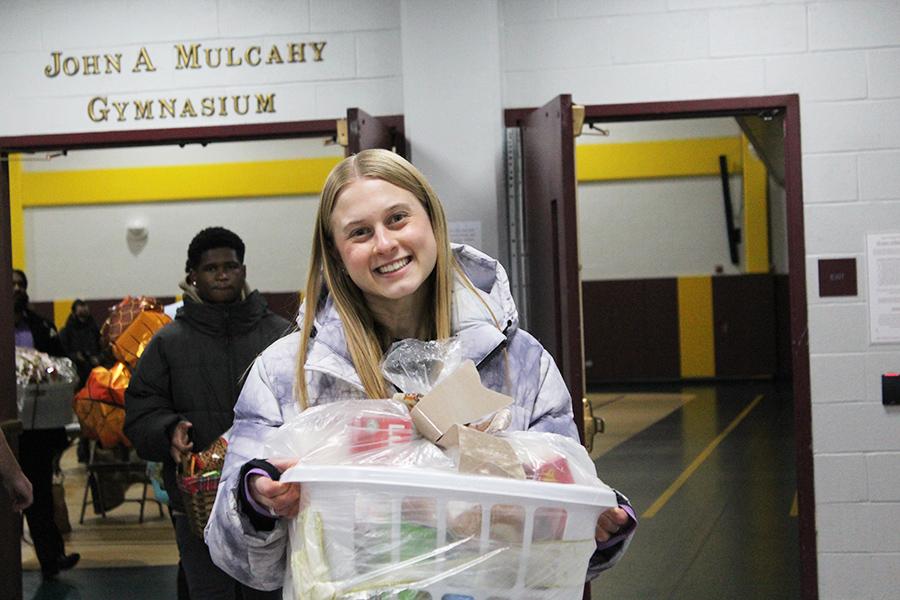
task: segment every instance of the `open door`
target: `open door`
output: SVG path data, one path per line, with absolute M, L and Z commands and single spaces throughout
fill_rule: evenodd
M 6 436 L 14 452 L 18 445 L 18 436 L 22 429 L 15 403 L 16 391 L 14 341 L 14 323 L 12 303 L 11 241 L 9 199 L 9 174 L 7 153 L 0 151 L 0 298 L 2 298 L 0 316 L 0 390 L 4 397 L 0 403 L 0 435 Z M 22 531 L 22 517 L 12 510 L 11 500 L 5 492 L 0 492 L 0 577 L 5 583 L 9 598 L 20 599 L 22 595 L 21 560 L 20 546 Z
M 581 289 L 577 233 L 575 158 L 573 123 L 573 105 L 570 95 L 561 95 L 542 107 L 526 113 L 518 122 L 521 133 L 523 176 L 523 206 L 527 316 L 528 329 L 547 349 L 555 359 L 566 382 L 572 399 L 575 421 L 584 444 L 584 372 L 582 328 Z
M 358 108 L 351 108 L 347 110 L 346 127 L 347 138 L 346 149 L 347 156 L 354 154 L 366 149 L 379 148 L 391 150 L 408 159 L 402 116 L 375 117 Z M 339 136 L 341 135 L 339 124 Z
M 81 132 L 30 136 L 0 137 L 0 428 L 15 447 L 22 428 L 15 402 L 16 394 L 14 339 L 14 320 L 12 306 L 10 183 L 8 156 L 13 153 L 53 152 L 63 149 L 71 150 L 178 144 L 299 138 L 310 137 L 319 138 L 335 136 L 334 119 L 321 120 L 199 127 L 118 131 L 90 133 Z M 22 518 L 12 511 L 9 498 L 0 490 L 0 581 L 5 582 L 1 598 L 22 599 L 21 554 L 20 550 Z M 380 117 L 398 131 L 402 133 L 402 116 Z

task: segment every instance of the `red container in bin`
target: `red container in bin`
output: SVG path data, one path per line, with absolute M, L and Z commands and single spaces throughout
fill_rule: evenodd
M 373 416 L 361 415 L 354 418 L 351 437 L 351 453 L 354 454 L 376 450 L 392 445 L 411 441 L 412 437 L 413 425 L 411 418 L 396 416 L 372 415 Z
M 541 464 L 538 468 L 534 479 L 547 482 L 564 483 L 569 484 L 574 483 L 574 479 L 571 473 L 567 459 L 564 457 L 558 457 L 550 461 Z
M 536 513 L 534 519 L 534 541 L 562 540 L 567 520 L 567 514 L 565 510 L 556 508 L 540 508 Z M 567 484 L 573 484 L 574 480 L 566 457 L 559 456 L 539 465 L 531 478 L 538 481 Z

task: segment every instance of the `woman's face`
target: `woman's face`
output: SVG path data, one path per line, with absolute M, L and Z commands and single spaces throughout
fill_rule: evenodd
M 338 196 L 331 217 L 331 229 L 336 249 L 350 278 L 362 291 L 368 301 L 399 300 L 410 296 L 420 289 L 436 265 L 437 247 L 430 219 L 425 209 L 412 193 L 380 179 L 361 178 L 348 185 Z

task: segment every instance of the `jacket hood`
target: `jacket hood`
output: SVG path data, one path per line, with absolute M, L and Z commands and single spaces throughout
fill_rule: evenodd
M 177 310 L 175 319 L 184 321 L 204 334 L 215 336 L 221 336 L 240 335 L 254 328 L 269 312 L 267 303 L 258 291 L 253 291 L 242 300 L 234 303 L 226 304 L 211 304 L 195 301 L 192 295 L 184 295 L 184 305 Z
M 485 320 L 497 321 L 496 325 L 503 331 L 511 330 L 518 327 L 519 318 L 505 269 L 497 260 L 469 246 L 460 244 L 452 244 L 452 249 L 457 260 L 470 281 L 479 293 L 481 301 L 474 297 L 470 290 L 457 276 L 453 292 L 454 299 L 453 330 L 465 329 L 470 323 Z
M 475 293 L 456 274 L 452 294 L 452 333 L 460 338 L 465 358 L 470 359 L 478 365 L 493 352 L 505 344 L 507 338 L 518 325 L 518 315 L 505 271 L 498 261 L 471 247 L 453 243 L 452 250 L 456 259 L 475 289 Z M 358 383 L 359 379 L 354 370 L 339 314 L 329 294 L 316 315 L 314 336 L 317 343 L 312 346 L 308 360 L 308 368 L 327 371 L 353 383 Z M 297 324 L 301 329 L 307 305 L 305 298 L 298 313 Z M 339 368 L 336 357 L 340 357 L 345 368 Z

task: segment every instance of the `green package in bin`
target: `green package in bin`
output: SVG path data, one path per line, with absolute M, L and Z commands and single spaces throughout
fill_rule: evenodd
M 437 542 L 437 530 L 433 527 L 410 523 L 401 523 L 401 536 L 400 561 L 406 560 L 431 552 L 436 548 Z
M 385 565 L 394 562 L 394 550 L 398 549 L 398 561 L 404 561 L 431 552 L 436 548 L 437 538 L 436 528 L 405 522 L 400 525 L 399 539 L 393 541 L 392 536 L 393 525 L 387 523 L 372 525 L 357 530 L 356 545 L 358 556 L 358 564 L 368 565 L 373 568 L 378 565 Z

